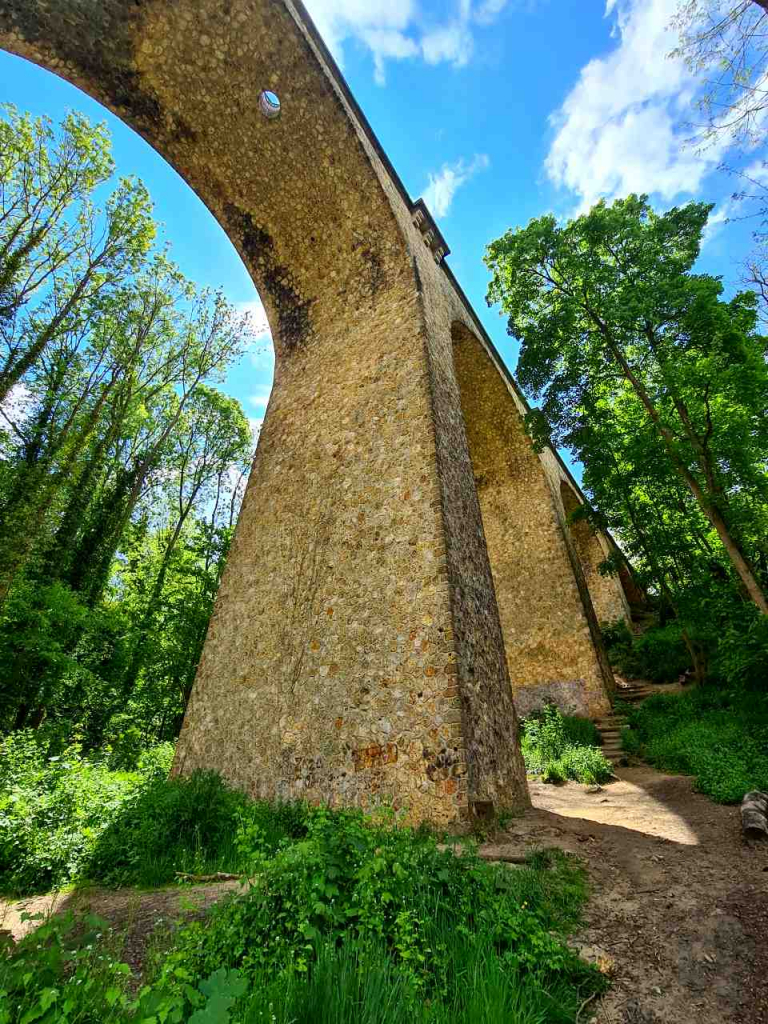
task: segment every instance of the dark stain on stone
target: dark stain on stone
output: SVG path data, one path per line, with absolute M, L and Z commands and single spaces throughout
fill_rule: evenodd
M 422 281 L 417 261 L 415 257 L 412 257 L 412 266 L 415 280 L 417 293 L 421 295 L 423 291 Z
M 382 259 L 378 252 L 362 241 L 354 242 L 352 247 L 353 251 L 359 251 L 363 267 L 363 272 L 367 286 L 366 291 L 372 302 L 375 302 L 376 296 L 386 284 L 386 276 Z
M 15 31 L 28 43 L 36 45 L 72 66 L 98 89 L 99 94 L 136 128 L 147 132 L 154 138 L 161 134 L 172 141 L 195 141 L 195 134 L 183 119 L 165 111 L 154 90 L 148 87 L 134 66 L 134 41 L 137 22 L 143 15 L 138 0 L 124 6 L 106 5 L 100 0 L 61 0 L 44 5 L 30 4 L 28 0 L 5 0 L 0 9 L 0 32 Z
M 251 215 L 230 202 L 223 208 L 228 223 L 239 235 L 243 251 L 256 272 L 257 283 L 266 290 L 277 313 L 279 340 L 286 350 L 297 348 L 311 338 L 312 328 L 310 312 L 314 299 L 303 299 L 292 285 L 290 272 L 287 267 L 275 261 L 273 239 L 264 229 L 254 223 Z

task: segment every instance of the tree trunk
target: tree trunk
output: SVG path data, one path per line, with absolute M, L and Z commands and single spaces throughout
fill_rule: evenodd
M 25 353 L 14 362 L 10 356 L 0 374 L 0 404 L 6 399 L 10 391 L 21 379 L 34 363 L 55 335 L 79 301 L 99 264 L 94 263 L 83 276 L 64 305 Z
M 26 702 L 22 702 L 18 707 L 14 721 L 13 731 L 21 730 L 25 727 L 28 716 L 31 710 L 31 706 Z
M 173 532 L 166 546 L 161 562 L 139 629 L 139 636 L 123 680 L 123 693 L 127 697 L 133 690 L 146 658 L 146 651 L 150 628 L 155 618 L 156 606 L 160 599 L 173 552 L 198 492 L 199 487 L 193 493 L 177 521 Z
M 682 637 L 690 656 L 694 671 L 695 680 L 697 684 L 701 684 L 706 676 L 706 660 L 699 648 L 690 637 L 686 629 L 681 630 Z
M 763 615 L 768 613 L 768 600 L 762 590 L 754 572 L 729 529 L 721 512 L 704 493 L 701 486 L 675 450 L 674 437 L 669 428 L 664 426 L 657 410 L 643 385 L 634 373 L 623 354 L 608 334 L 604 334 L 610 351 L 639 398 L 664 443 L 675 470 L 688 487 L 707 518 L 715 529 L 737 574 L 742 581 L 751 599 Z

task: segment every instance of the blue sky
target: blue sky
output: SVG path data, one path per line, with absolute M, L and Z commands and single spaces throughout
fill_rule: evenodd
M 751 225 L 726 222 L 738 182 L 717 168 L 725 160 L 736 160 L 723 143 L 701 154 L 684 144 L 699 84 L 681 63 L 666 57 L 677 41 L 668 28 L 674 0 L 421 0 L 305 0 L 353 91 L 413 198 L 424 195 L 452 250 L 450 264 L 510 368 L 514 370 L 518 346 L 507 336 L 504 321 L 484 303 L 487 273 L 481 259 L 486 243 L 507 229 L 549 211 L 566 217 L 600 198 L 646 190 L 660 208 L 696 198 L 718 203 L 716 220 L 702 254 L 701 269 L 723 275 L 730 288 L 738 283 L 741 262 L 749 249 Z M 0 100 L 58 120 L 72 107 L 110 124 L 119 173 L 139 175 L 148 185 L 175 258 L 187 275 L 201 284 L 222 285 L 230 299 L 259 313 L 258 298 L 241 261 L 219 227 L 187 186 L 137 135 L 78 90 L 20 59 L 0 53 Z M 267 335 L 229 376 L 226 390 L 238 397 L 255 422 L 263 415 L 273 373 Z M 741 163 L 762 169 L 759 152 L 740 155 Z

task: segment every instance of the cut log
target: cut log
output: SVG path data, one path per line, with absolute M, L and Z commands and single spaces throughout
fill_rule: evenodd
M 752 839 L 768 839 L 768 793 L 757 791 L 751 791 L 745 795 L 741 807 L 741 813 L 742 827 L 745 837 Z

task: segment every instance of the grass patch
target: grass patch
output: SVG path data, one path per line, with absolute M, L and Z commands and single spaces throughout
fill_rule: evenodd
M 300 808 L 304 834 L 300 839 L 287 836 L 272 850 L 269 837 L 281 830 L 289 809 L 274 807 L 275 826 L 261 804 L 262 820 L 241 835 L 240 854 L 249 856 L 253 888 L 218 904 L 205 919 L 172 932 L 145 971 L 145 987 L 136 993 L 102 922 L 87 920 L 86 931 L 70 916 L 50 921 L 15 947 L 0 952 L 0 1022 L 10 1024 L 23 1021 L 96 1023 L 165 1021 L 195 1024 L 348 1024 L 465 1024 L 574 1024 L 583 1001 L 606 985 L 602 975 L 578 959 L 563 940 L 576 923 L 586 895 L 585 875 L 576 861 L 556 851 L 537 854 L 522 869 L 484 863 L 470 847 L 461 857 L 440 848 L 428 831 L 401 827 L 392 815 L 374 820 L 358 812 Z
M 606 781 L 612 776 L 612 767 L 599 748 L 601 738 L 598 730 L 589 719 L 563 715 L 555 705 L 548 705 L 521 722 L 521 747 L 527 770 L 530 774 L 541 776 L 545 782 L 558 783 L 570 779 L 587 784 L 594 784 Z
M 714 686 L 703 686 L 683 695 L 656 695 L 627 711 L 627 727 L 622 734 L 623 748 L 661 769 L 695 776 L 697 789 L 720 803 L 738 803 L 750 789 L 768 789 L 768 695 L 740 690 L 724 690 Z

